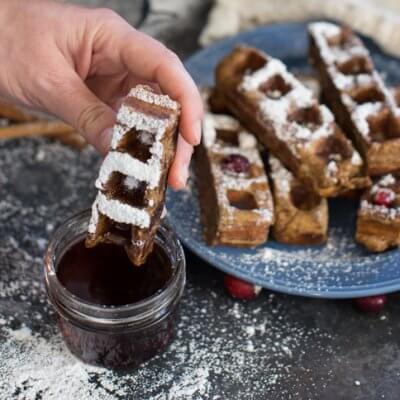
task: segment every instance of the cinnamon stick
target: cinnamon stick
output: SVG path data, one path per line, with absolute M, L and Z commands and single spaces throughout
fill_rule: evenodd
M 0 102 L 0 118 L 4 118 L 17 122 L 26 122 L 33 121 L 39 119 L 32 113 L 30 113 L 22 108 L 15 105 L 10 104 L 2 102 Z
M 44 136 L 55 139 L 67 145 L 80 150 L 86 147 L 88 144 L 84 138 L 75 131 L 74 131 L 72 127 L 57 120 L 52 120 L 42 119 L 40 114 L 31 113 L 23 108 L 12 104 L 5 103 L 0 101 L 0 118 L 4 118 L 14 122 L 18 122 L 18 124 L 12 124 L 4 127 L 0 127 L 0 139 L 7 139 L 23 137 L 40 136 Z
M 56 136 L 69 134 L 75 131 L 71 126 L 60 121 L 50 121 L 38 120 L 40 121 L 29 122 L 12 125 L 0 128 L 0 139 L 8 139 L 26 137 L 51 135 Z

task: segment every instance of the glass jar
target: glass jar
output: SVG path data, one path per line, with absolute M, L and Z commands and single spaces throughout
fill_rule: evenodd
M 56 311 L 58 324 L 66 344 L 72 353 L 85 362 L 109 368 L 119 368 L 136 367 L 156 354 L 162 351 L 172 339 L 177 308 L 184 288 L 186 275 L 185 270 L 185 259 L 183 249 L 175 235 L 167 226 L 161 225 L 155 238 L 155 244 L 164 251 L 167 258 L 171 263 L 171 275 L 164 287 L 155 294 L 136 303 L 119 306 L 105 306 L 86 301 L 73 294 L 62 285 L 57 276 L 57 267 L 64 254 L 74 244 L 85 237 L 91 211 L 87 210 L 69 219 L 58 228 L 50 240 L 45 256 L 44 264 L 45 282 L 50 301 Z

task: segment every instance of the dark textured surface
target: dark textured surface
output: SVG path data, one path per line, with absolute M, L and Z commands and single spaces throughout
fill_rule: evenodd
M 378 316 L 366 316 L 356 312 L 350 302 L 311 300 L 263 292 L 256 301 L 249 303 L 235 302 L 224 293 L 221 273 L 188 253 L 188 285 L 182 303 L 181 318 L 177 325 L 177 339 L 164 354 L 155 358 L 137 371 L 119 375 L 83 366 L 67 354 L 57 335 L 53 313 L 47 303 L 42 281 L 41 260 L 46 242 L 55 226 L 65 218 L 89 205 L 94 195 L 93 182 L 98 169 L 99 157 L 92 151 L 77 152 L 46 140 L 31 139 L 0 142 L 0 391 L 2 399 L 89 399 L 179 400 L 183 399 L 252 400 L 320 399 L 325 400 L 398 400 L 400 391 L 400 358 L 399 354 L 400 314 L 400 299 L 398 295 L 391 296 L 386 312 Z M 167 37 L 179 49 L 181 36 L 185 55 L 196 47 L 195 37 L 202 23 L 194 13 L 181 25 L 177 25 Z M 71 368 L 61 369 L 59 380 L 65 386 L 45 379 L 50 370 L 44 370 L 44 378 L 40 375 L 41 365 L 56 369 L 67 364 L 83 374 L 71 374 Z M 15 335 L 23 325 L 29 327 L 32 335 L 21 346 Z M 25 370 L 26 365 L 33 365 L 33 358 L 38 362 L 36 369 Z M 179 28 L 192 25 L 191 34 Z M 58 359 L 50 359 L 53 353 Z

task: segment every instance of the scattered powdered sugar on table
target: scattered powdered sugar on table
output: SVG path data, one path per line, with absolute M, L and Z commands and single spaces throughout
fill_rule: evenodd
M 182 316 L 177 324 L 177 337 L 165 352 L 151 360 L 138 370 L 125 373 L 118 373 L 83 364 L 68 352 L 58 334 L 50 333 L 44 338 L 24 325 L 14 329 L 4 327 L 0 329 L 2 338 L 0 368 L 0 397 L 30 400 L 43 399 L 49 400 L 78 398 L 82 400 L 130 399 L 169 400 L 214 399 L 215 387 L 219 387 L 219 394 L 246 381 L 246 387 L 240 396 L 231 399 L 264 399 L 264 395 L 280 393 L 282 398 L 291 391 L 292 370 L 297 368 L 296 362 L 301 358 L 307 359 L 307 351 L 312 345 L 315 359 L 324 368 L 324 359 L 332 352 L 330 336 L 316 329 L 307 330 L 283 312 L 281 305 L 275 303 L 273 295 L 264 295 L 258 301 L 268 305 L 270 310 L 267 315 L 259 313 L 259 308 L 252 303 L 239 303 L 229 300 L 224 306 L 216 308 L 215 298 L 210 296 L 197 305 L 199 313 L 189 316 L 186 311 L 193 306 L 194 291 L 203 289 L 188 286 L 182 306 Z M 327 369 L 327 375 L 319 382 L 314 382 L 312 378 L 307 378 L 298 385 L 326 385 L 332 372 Z M 228 317 L 223 321 L 212 318 L 204 330 L 204 318 L 222 313 Z M 264 374 L 262 379 L 252 377 L 254 370 L 262 367 Z
M 0 390 L 1 398 L 6 399 L 14 398 L 21 399 L 69 399 L 78 398 L 84 400 L 95 399 L 107 399 L 107 392 L 102 389 L 97 389 L 95 384 L 90 383 L 90 375 L 95 372 L 97 368 L 85 366 L 64 350 L 63 344 L 58 336 L 44 338 L 34 334 L 27 327 L 23 326 L 15 330 L 5 329 L 6 337 L 0 347 L 2 358 L 0 362 L 0 377 L 1 381 Z
M 48 140 L 24 140 L 0 143 L 0 186 L 2 193 L 0 204 L 0 399 L 41 400 L 65 399 L 94 400 L 181 400 L 226 399 L 229 392 L 229 400 L 262 399 L 271 394 L 271 399 L 290 398 L 288 394 L 311 387 L 324 388 L 331 376 L 330 366 L 324 362 L 332 352 L 330 335 L 317 329 L 306 329 L 292 313 L 292 306 L 278 303 L 264 291 L 254 303 L 237 303 L 225 297 L 220 281 L 207 277 L 207 281 L 192 283 L 190 276 L 181 306 L 181 317 L 176 325 L 176 339 L 164 353 L 151 360 L 136 371 L 114 372 L 83 364 L 69 353 L 57 331 L 53 311 L 49 305 L 42 280 L 42 257 L 49 235 L 65 218 L 89 206 L 95 194 L 93 184 L 100 159 L 92 149 L 78 152 Z M 321 366 L 321 373 L 300 379 L 296 362 L 302 358 L 302 368 L 313 368 L 314 361 Z M 189 189 L 181 195 L 191 198 Z M 307 358 L 311 350 L 314 356 Z

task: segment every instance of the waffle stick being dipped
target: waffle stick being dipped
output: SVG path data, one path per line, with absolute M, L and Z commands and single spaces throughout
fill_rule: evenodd
M 86 240 L 86 246 L 93 247 L 100 243 L 112 243 L 123 246 L 133 264 L 137 266 L 144 264 L 148 255 L 152 251 L 154 237 L 159 226 L 164 207 L 168 172 L 176 151 L 180 105 L 165 95 L 159 95 L 146 86 L 139 85 L 133 88 L 122 104 L 117 115 L 117 122 L 114 128 L 110 151 L 102 163 L 96 185 L 98 193 L 92 207 L 92 215 Z

